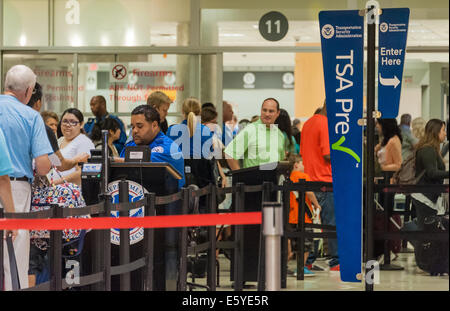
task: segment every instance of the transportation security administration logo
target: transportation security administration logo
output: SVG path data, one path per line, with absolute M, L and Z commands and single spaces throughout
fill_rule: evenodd
M 332 25 L 328 24 L 327 24 L 323 26 L 321 32 L 322 36 L 326 39 L 329 39 L 333 37 L 335 33 L 334 27 Z
M 384 33 L 385 32 L 389 29 L 387 28 L 389 28 L 387 23 L 386 22 L 382 22 L 384 23 L 381 23 L 379 27 L 380 27 L 380 31 Z
M 135 202 L 141 200 L 148 191 L 140 185 L 132 181 L 127 180 L 129 187 L 129 202 Z M 108 184 L 108 192 L 112 198 L 112 203 L 119 203 L 119 181 L 114 181 Z M 142 240 L 144 236 L 144 228 L 130 228 L 130 246 Z M 120 245 L 120 229 L 111 228 L 111 243 L 116 245 Z M 129 215 L 131 217 L 144 217 L 144 206 L 138 208 L 130 210 Z M 111 216 L 118 218 L 119 216 L 119 211 L 111 211 Z

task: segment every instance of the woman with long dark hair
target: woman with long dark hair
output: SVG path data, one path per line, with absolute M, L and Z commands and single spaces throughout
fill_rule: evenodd
M 275 124 L 278 125 L 278 129 L 282 132 L 285 138 L 285 149 L 286 155 L 288 158 L 289 154 L 299 154 L 299 147 L 296 143 L 295 138 L 293 137 L 291 121 L 289 114 L 285 109 L 280 109 L 280 113 L 278 117 L 275 121 Z
M 93 128 L 89 137 L 94 143 L 96 149 L 101 149 L 103 144 L 102 137 L 102 130 L 108 130 L 108 144 L 109 154 L 114 157 L 119 157 L 118 151 L 113 143 L 115 141 L 119 139 L 121 134 L 120 126 L 119 122 L 115 119 L 111 118 L 105 118 L 105 119 L 95 124 Z
M 397 171 L 400 169 L 402 162 L 402 137 L 400 129 L 397 123 L 396 119 L 377 119 L 376 128 L 382 139 L 380 143 L 375 148 L 376 155 L 381 169 L 384 173 L 385 183 L 389 183 L 391 182 L 390 178 L 393 172 Z M 380 196 L 380 204 L 384 205 L 385 212 L 389 213 L 392 211 L 394 204 L 394 194 L 385 194 Z M 400 252 L 401 248 L 401 240 L 389 240 L 389 249 L 396 254 Z M 384 240 L 376 240 L 374 243 L 374 251 L 375 255 L 381 255 L 384 250 Z M 384 215 L 380 214 L 376 214 L 375 229 L 379 230 L 384 229 Z M 392 215 L 393 221 L 400 227 L 402 222 L 399 215 Z M 391 223 L 389 225 L 392 231 L 397 229 Z
M 440 144 L 445 141 L 446 133 L 446 129 L 445 122 L 438 119 L 432 119 L 425 125 L 425 133 L 416 146 L 416 177 L 423 175 L 416 184 L 439 185 L 443 184 L 444 179 L 449 177 L 449 171 L 445 169 L 445 165 L 440 150 Z M 442 201 L 442 196 L 438 193 L 426 193 L 412 194 L 412 203 L 416 208 L 417 220 L 417 224 L 422 230 L 424 222 L 424 219 L 428 216 L 443 214 L 445 211 Z
M 63 136 L 58 139 L 58 144 L 64 158 L 71 159 L 77 155 L 84 152 L 90 155 L 90 150 L 95 148 L 95 147 L 91 140 L 86 136 L 83 128 L 84 118 L 80 110 L 73 108 L 69 108 L 62 113 L 60 124 L 61 131 Z M 62 179 L 59 174 L 52 174 L 50 178 L 54 179 L 54 184 L 60 184 L 64 182 L 64 178 L 68 182 L 70 182 L 81 185 L 81 170 L 77 165 L 72 169 L 60 172 Z
M 396 119 L 378 119 L 377 122 L 376 127 L 378 131 L 382 136 L 382 141 L 375 147 L 375 151 L 377 156 L 378 161 L 383 171 L 396 171 L 400 169 L 402 162 L 402 155 L 401 151 L 402 143 L 402 136 L 398 125 Z

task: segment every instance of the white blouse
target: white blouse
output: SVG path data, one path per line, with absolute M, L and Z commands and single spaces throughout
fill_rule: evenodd
M 60 149 L 62 156 L 67 159 L 71 159 L 80 154 L 81 153 L 85 152 L 90 155 L 90 150 L 95 148 L 93 143 L 85 134 L 80 134 L 76 137 L 68 144 L 63 148 Z M 64 171 L 60 172 L 62 176 L 66 176 L 76 171 L 76 167 L 72 167 L 74 168 Z M 58 144 L 60 147 L 64 140 L 64 137 L 60 137 L 58 140 Z M 52 172 L 53 179 L 58 179 L 59 175 Z

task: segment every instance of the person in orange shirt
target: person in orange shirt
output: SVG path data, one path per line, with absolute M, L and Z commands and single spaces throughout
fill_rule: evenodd
M 290 175 L 290 180 L 295 183 L 299 182 L 301 180 L 312 181 L 308 174 L 304 173 L 304 168 L 302 158 L 299 154 L 291 154 L 289 161 L 292 167 Z M 320 214 L 321 208 L 313 192 L 308 191 L 305 194 L 306 211 L 305 209 L 305 223 L 312 223 L 312 219 Z M 291 227 L 295 226 L 298 222 L 298 213 L 299 204 L 298 200 L 299 196 L 298 191 L 290 192 L 290 200 L 289 223 Z M 305 239 L 304 263 L 306 264 L 306 261 L 312 248 L 313 243 L 311 239 Z M 311 275 L 315 274 L 305 266 L 304 271 L 305 276 Z M 291 244 L 289 239 L 288 244 L 288 258 L 292 257 Z M 308 227 L 305 231 L 311 231 Z
M 323 108 L 305 122 L 301 132 L 300 153 L 303 159 L 305 172 L 311 177 L 311 181 L 332 182 L 332 173 L 330 153 L 330 147 L 328 131 L 328 124 L 326 102 L 324 102 Z M 333 192 L 316 192 L 315 195 L 322 208 L 320 215 L 322 224 L 335 226 L 336 224 L 334 209 L 334 201 Z M 338 252 L 337 238 L 328 238 L 328 263 L 330 271 L 340 271 Z M 312 254 L 308 260 L 308 265 L 312 266 L 316 256 Z

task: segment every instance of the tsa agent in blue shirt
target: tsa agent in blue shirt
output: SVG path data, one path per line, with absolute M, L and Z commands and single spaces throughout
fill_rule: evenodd
M 102 122 L 106 118 L 112 118 L 118 121 L 120 127 L 121 133 L 119 139 L 114 142 L 114 144 L 119 154 L 120 154 L 127 140 L 125 129 L 123 122 L 116 116 L 109 114 L 106 109 L 106 100 L 103 96 L 99 95 L 100 96 L 95 96 L 91 99 L 90 104 L 91 110 L 95 117 L 96 118 L 89 118 L 84 127 L 87 136 L 89 136 L 95 124 Z
M 178 184 L 179 189 L 185 185 L 184 170 L 184 158 L 178 146 L 160 130 L 159 121 L 159 115 L 155 108 L 148 105 L 142 105 L 137 107 L 132 112 L 131 121 L 133 141 L 127 143 L 125 147 L 134 146 L 149 146 L 151 150 L 151 162 L 165 162 L 170 164 L 179 172 L 182 177 Z M 120 155 L 121 159 L 125 157 L 125 149 L 124 147 Z
M 213 147 L 213 132 L 206 126 L 201 124 L 200 118 L 201 112 L 201 105 L 199 100 L 193 97 L 185 99 L 182 105 L 182 110 L 185 120 L 180 124 L 172 125 L 167 132 L 167 136 L 180 146 L 182 152 L 185 159 L 209 159 L 212 157 Z
M 206 126 L 197 121 L 195 127 L 194 134 L 190 137 L 190 131 L 187 124 L 187 120 L 183 120 L 182 123 L 170 126 L 167 132 L 167 136 L 179 145 L 185 159 L 210 159 L 213 151 L 213 137 L 214 133 Z

